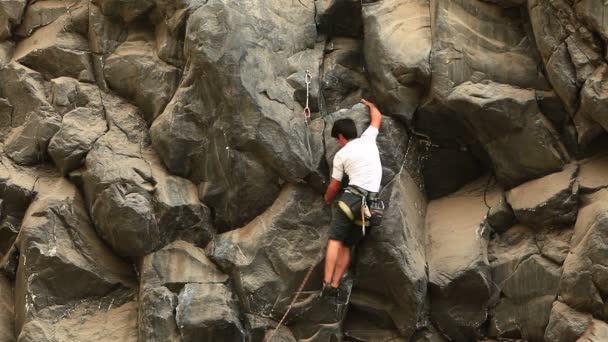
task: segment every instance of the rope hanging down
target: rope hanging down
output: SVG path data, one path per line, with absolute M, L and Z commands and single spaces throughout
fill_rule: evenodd
M 306 70 L 305 80 L 306 86 L 306 104 L 304 110 L 304 119 L 305 125 L 308 125 L 311 117 L 311 110 L 309 106 L 309 102 L 310 86 L 312 79 L 312 77 L 309 71 L 310 70 Z
M 292 300 L 283 316 L 277 325 L 269 336 L 264 342 L 271 342 L 275 334 L 284 322 L 292 308 L 294 304 L 295 304 L 303 289 L 306 285 L 315 267 L 321 260 L 324 254 L 324 249 L 322 248 L 316 259 L 310 267 L 302 282 Z

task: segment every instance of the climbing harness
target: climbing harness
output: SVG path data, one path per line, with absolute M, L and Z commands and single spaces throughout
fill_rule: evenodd
M 374 227 L 379 226 L 383 218 L 384 204 L 377 193 L 373 192 L 369 192 L 359 187 L 350 184 L 345 191 L 346 194 L 351 194 L 361 199 L 356 201 L 358 202 L 348 201 L 345 197 L 338 201 L 338 206 L 351 221 L 358 226 L 361 226 L 362 234 L 365 235 L 366 231 L 365 227 Z M 361 218 L 356 217 L 354 213 L 359 213 Z
M 304 110 L 304 119 L 305 125 L 308 125 L 311 117 L 311 110 L 309 106 L 309 103 L 310 85 L 312 81 L 312 77 L 309 71 L 310 70 L 306 70 L 305 78 L 306 88 L 306 104 Z

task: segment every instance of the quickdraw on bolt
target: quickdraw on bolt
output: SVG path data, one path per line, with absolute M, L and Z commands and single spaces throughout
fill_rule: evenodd
M 305 80 L 306 86 L 306 104 L 304 110 L 304 121 L 307 126 L 311 117 L 311 111 L 309 105 L 309 98 L 310 90 L 309 90 L 312 79 L 312 77 L 309 71 L 310 70 L 306 70 Z

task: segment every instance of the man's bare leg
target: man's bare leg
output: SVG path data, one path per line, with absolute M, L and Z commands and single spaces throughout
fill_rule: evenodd
M 349 265 L 351 257 L 351 250 L 348 246 L 342 245 L 340 249 L 338 257 L 334 274 L 332 279 L 331 286 L 337 288 L 339 285 L 342 276 L 345 272 Z
M 340 253 L 342 249 L 342 242 L 338 240 L 330 239 L 328 241 L 325 260 L 325 265 L 324 282 L 327 284 L 331 283 L 336 267 Z

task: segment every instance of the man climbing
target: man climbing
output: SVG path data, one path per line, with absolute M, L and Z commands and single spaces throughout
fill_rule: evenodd
M 325 195 L 325 201 L 330 204 L 340 189 L 343 175 L 347 175 L 349 179 L 349 184 L 340 198 L 339 206 L 335 206 L 326 253 L 324 280 L 322 296 L 330 295 L 337 296 L 339 284 L 342 276 L 348 267 L 351 259 L 351 248 L 359 242 L 364 234 L 363 228 L 360 224 L 355 224 L 354 220 L 361 215 L 360 209 L 363 197 L 373 195 L 379 191 L 382 174 L 382 169 L 376 141 L 382 119 L 382 114 L 374 104 L 362 98 L 361 102 L 369 107 L 371 120 L 370 125 L 363 133 L 360 138 L 357 138 L 357 130 L 354 121 L 350 119 L 342 119 L 335 122 L 332 128 L 331 136 L 336 139 L 341 148 L 336 154 L 333 161 L 333 169 L 331 179 Z

